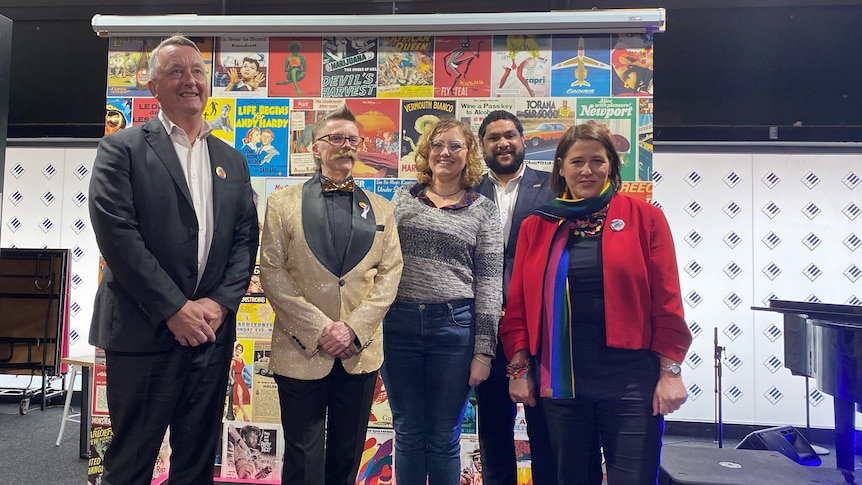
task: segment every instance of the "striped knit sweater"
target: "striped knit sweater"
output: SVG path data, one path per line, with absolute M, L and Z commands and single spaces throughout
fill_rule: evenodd
M 454 209 L 450 208 L 441 209 L 432 207 L 410 194 L 410 184 L 397 189 L 392 200 L 402 249 L 404 265 L 396 301 L 411 302 L 440 303 L 472 297 L 475 301 L 475 353 L 495 354 L 502 298 L 503 247 L 500 220 L 496 206 L 492 200 L 480 195 L 468 205 Z

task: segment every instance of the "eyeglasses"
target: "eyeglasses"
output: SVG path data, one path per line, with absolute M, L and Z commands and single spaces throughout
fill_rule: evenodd
M 361 145 L 365 139 L 364 137 L 355 135 L 351 136 L 346 136 L 339 134 L 329 134 L 319 137 L 316 141 L 324 140 L 332 145 L 339 146 L 343 145 L 346 140 L 349 145 L 355 148 Z
M 438 140 L 434 141 L 430 144 L 431 151 L 435 153 L 440 153 L 445 149 L 443 148 L 448 148 L 450 153 L 455 153 L 467 147 L 466 143 L 456 142 L 452 142 L 446 143 L 442 141 Z

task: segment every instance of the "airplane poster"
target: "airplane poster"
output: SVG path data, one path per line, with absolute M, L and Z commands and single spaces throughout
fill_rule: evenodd
M 611 80 L 612 68 L 610 56 L 610 35 L 554 35 L 552 39 L 552 65 L 551 69 L 552 81 L 551 95 L 556 96 L 611 96 Z

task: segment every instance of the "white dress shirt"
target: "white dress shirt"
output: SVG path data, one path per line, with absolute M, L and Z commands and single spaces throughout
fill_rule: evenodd
M 194 144 L 191 144 L 185 131 L 166 117 L 163 111 L 158 116 L 169 135 L 181 165 L 189 190 L 198 223 L 197 272 L 197 283 L 199 284 L 208 259 L 213 233 L 213 188 L 211 167 L 206 137 L 213 130 L 206 120 L 202 120 L 202 126 Z
M 519 184 L 525 170 L 525 164 L 522 163 L 518 173 L 504 185 L 498 180 L 493 172 L 489 171 L 489 178 L 493 184 L 495 196 L 495 201 L 500 215 L 503 232 L 504 249 L 508 242 L 512 224 L 512 217 L 519 189 Z

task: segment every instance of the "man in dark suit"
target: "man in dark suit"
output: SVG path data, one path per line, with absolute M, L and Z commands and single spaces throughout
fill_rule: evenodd
M 247 165 L 239 153 L 211 135 L 209 125 L 201 118 L 209 95 L 209 81 L 198 47 L 186 37 L 173 36 L 160 44 L 151 55 L 149 89 L 162 108 L 155 119 L 104 138 L 98 148 L 90 185 L 89 210 L 98 246 L 107 264 L 95 300 L 89 343 L 106 350 L 107 397 L 114 437 L 105 455 L 102 483 L 112 485 L 149 484 L 164 433 L 170 425 L 171 463 L 169 482 L 179 484 L 211 484 L 235 330 L 235 313 L 250 279 L 258 244 L 258 224 Z
M 352 170 L 362 141 L 354 116 L 345 106 L 314 124 L 312 151 L 319 170 L 304 184 L 287 187 L 272 194 L 268 200 L 261 247 L 261 282 L 275 313 L 270 367 L 278 387 L 285 440 L 282 485 L 354 485 L 359 465 L 378 372 L 383 362 L 382 320 L 396 295 L 403 266 L 399 239 L 392 204 L 381 196 L 363 191 L 352 179 Z
M 504 234 L 504 273 L 503 282 L 504 304 L 512 274 L 517 240 L 521 223 L 533 210 L 554 198 L 549 186 L 549 174 L 531 169 L 524 164 L 525 146 L 522 124 L 516 116 L 506 111 L 498 110 L 488 114 L 481 124 L 478 134 L 485 161 L 490 170 L 483 178 L 478 187 L 480 193 L 496 202 L 501 218 Z M 517 485 L 513 427 L 516 408 L 509 396 L 506 368 L 507 361 L 499 342 L 489 378 L 477 387 L 478 413 L 478 430 L 483 471 L 483 484 L 488 485 Z M 541 406 L 524 407 L 531 450 L 532 479 L 535 485 L 556 484 L 556 467 L 552 459 L 544 415 Z

